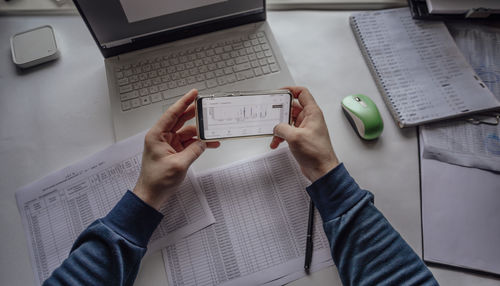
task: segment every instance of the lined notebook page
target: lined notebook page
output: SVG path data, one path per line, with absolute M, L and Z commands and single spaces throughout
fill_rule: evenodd
M 351 26 L 382 94 L 393 115 L 401 127 L 418 125 L 427 122 L 498 108 L 500 104 L 489 90 L 475 73 L 458 49 L 443 22 L 413 20 L 407 8 L 380 11 L 357 13 L 351 17 Z

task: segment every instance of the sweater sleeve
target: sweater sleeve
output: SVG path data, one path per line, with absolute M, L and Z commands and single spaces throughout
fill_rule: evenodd
M 139 268 L 140 262 L 146 251 L 149 239 L 163 217 L 163 215 L 145 203 L 132 192 L 128 191 L 107 216 L 94 222 L 80 234 L 73 246 L 69 256 L 51 275 L 42 285 L 132 285 L 136 277 Z
M 360 188 L 346 170 L 342 163 L 307 188 L 308 192 L 316 206 L 323 220 L 323 226 L 330 243 L 331 253 L 339 272 L 340 277 L 344 285 L 439 285 L 423 262 L 386 219 L 373 203 L 373 195 L 369 192 Z

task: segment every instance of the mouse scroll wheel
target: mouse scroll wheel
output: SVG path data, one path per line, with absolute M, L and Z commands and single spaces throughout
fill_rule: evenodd
M 361 102 L 361 99 L 358 97 L 353 98 L 356 100 L 354 101 Z

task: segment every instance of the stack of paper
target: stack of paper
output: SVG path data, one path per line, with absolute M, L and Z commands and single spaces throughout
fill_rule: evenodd
M 424 151 L 424 158 L 437 160 L 462 166 L 478 168 L 500 172 L 500 124 L 494 125 L 486 123 L 495 123 L 498 119 L 494 115 L 500 115 L 500 111 L 491 113 L 486 116 L 471 116 L 476 123 L 482 121 L 487 122 L 475 125 L 463 120 L 458 120 L 424 126 L 422 132 Z M 457 45 L 473 68 L 493 94 L 500 100 L 500 45 L 500 28 L 472 23 L 451 23 L 448 27 Z M 475 93 L 469 96 L 474 97 Z

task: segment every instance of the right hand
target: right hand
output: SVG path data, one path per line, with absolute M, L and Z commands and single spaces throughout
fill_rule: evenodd
M 338 159 L 333 149 L 327 127 L 321 110 L 315 101 L 309 90 L 303 87 L 287 87 L 292 93 L 299 103 L 293 100 L 292 111 L 292 118 L 294 122 L 294 126 L 282 123 L 274 127 L 274 136 L 270 146 L 273 149 L 277 148 L 282 141 L 286 140 L 292 153 L 299 164 L 303 173 L 312 183 L 327 173 L 339 164 Z

